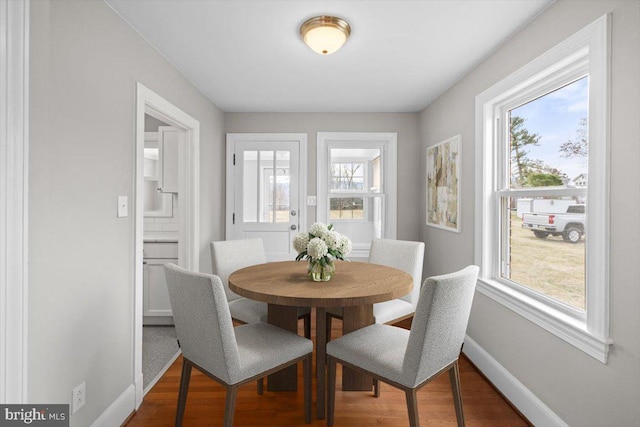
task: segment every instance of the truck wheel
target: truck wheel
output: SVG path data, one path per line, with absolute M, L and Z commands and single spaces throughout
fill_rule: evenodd
M 548 232 L 536 230 L 533 230 L 535 237 L 542 239 L 544 239 L 548 237 L 550 233 Z
M 579 242 L 581 238 L 582 234 L 581 230 L 579 228 L 575 227 L 570 227 L 566 228 L 563 234 L 563 239 L 566 241 L 574 244 Z

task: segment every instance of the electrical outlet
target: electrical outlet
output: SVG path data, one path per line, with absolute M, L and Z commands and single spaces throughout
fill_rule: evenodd
M 72 390 L 72 414 L 78 411 L 82 407 L 84 406 L 86 397 L 85 393 L 86 391 L 86 383 L 84 382 Z

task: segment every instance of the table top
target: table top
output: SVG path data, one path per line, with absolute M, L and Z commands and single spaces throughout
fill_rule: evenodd
M 329 282 L 314 282 L 307 275 L 308 262 L 284 261 L 256 265 L 237 270 L 229 276 L 229 288 L 237 294 L 255 300 L 278 305 L 318 307 L 342 307 L 369 304 L 391 300 L 406 295 L 411 291 L 414 282 L 410 274 L 394 268 L 370 263 L 335 261 L 336 271 Z

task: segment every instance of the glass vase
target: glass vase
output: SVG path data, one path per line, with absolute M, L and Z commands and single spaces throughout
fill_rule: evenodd
M 325 282 L 330 280 L 335 271 L 335 266 L 334 261 L 325 262 L 324 264 L 319 261 L 315 260 L 309 261 L 308 274 L 310 278 L 314 281 L 319 282 Z

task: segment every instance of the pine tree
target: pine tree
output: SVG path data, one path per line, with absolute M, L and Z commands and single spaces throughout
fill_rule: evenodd
M 527 181 L 527 176 L 531 171 L 531 167 L 533 163 L 527 156 L 529 152 L 524 148 L 529 145 L 537 146 L 540 138 L 539 135 L 530 133 L 524 126 L 525 119 L 518 116 L 514 116 L 510 118 L 510 150 L 512 184 L 516 184 L 520 186 L 526 185 Z

